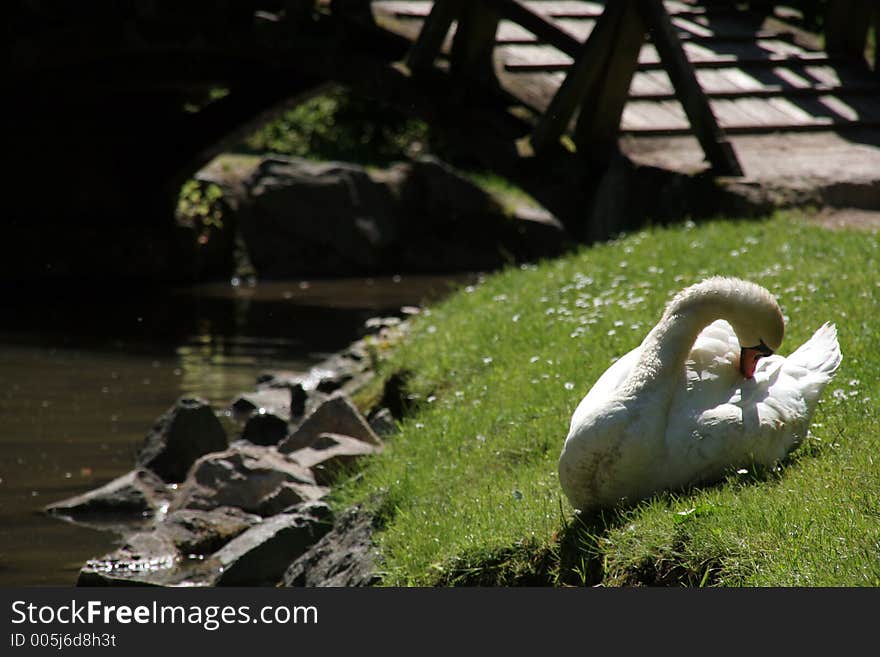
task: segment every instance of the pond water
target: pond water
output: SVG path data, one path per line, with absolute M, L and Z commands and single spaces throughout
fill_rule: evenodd
M 242 288 L 220 284 L 162 293 L 117 293 L 103 296 L 93 289 L 8 293 L 0 329 L 0 586 L 73 585 L 84 561 L 114 549 L 118 535 L 68 523 L 40 512 L 45 505 L 92 489 L 132 469 L 137 448 L 156 419 L 182 395 L 202 397 L 222 412 L 241 391 L 253 389 L 257 375 L 271 368 L 306 372 L 312 365 L 361 336 L 365 320 L 372 316 L 397 312 L 404 305 L 420 305 L 446 294 L 456 283 L 452 277 L 402 277 L 377 279 L 277 282 Z

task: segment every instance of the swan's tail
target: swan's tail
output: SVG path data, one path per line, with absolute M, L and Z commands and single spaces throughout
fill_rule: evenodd
M 806 399 L 817 399 L 826 385 L 831 379 L 841 363 L 842 357 L 837 337 L 837 330 L 834 324 L 827 322 L 816 331 L 813 336 L 786 359 L 785 366 L 787 373 L 801 381 L 801 389 Z

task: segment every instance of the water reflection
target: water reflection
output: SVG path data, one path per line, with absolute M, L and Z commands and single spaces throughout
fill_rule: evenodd
M 269 369 L 302 371 L 359 336 L 366 318 L 439 297 L 454 284 L 442 276 L 392 279 L 270 283 L 251 288 L 214 285 L 172 293 L 143 293 L 100 298 L 94 292 L 73 294 L 58 290 L 7 296 L 6 307 L 13 309 L 0 326 L 0 585 L 72 585 L 84 560 L 113 549 L 116 536 L 66 523 L 37 513 L 44 505 L 94 488 L 131 469 L 137 447 L 157 417 L 183 395 L 204 397 L 217 409 L 225 408 L 237 393 L 252 388 L 258 374 Z

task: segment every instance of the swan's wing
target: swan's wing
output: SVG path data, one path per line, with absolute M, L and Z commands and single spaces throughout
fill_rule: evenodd
M 596 408 L 610 399 L 612 395 L 628 376 L 637 360 L 641 350 L 640 346 L 635 348 L 617 360 L 602 374 L 578 405 L 572 416 L 569 432 Z
M 812 337 L 787 358 L 774 357 L 762 368 L 756 372 L 755 378 L 758 385 L 748 396 L 744 395 L 742 404 L 745 409 L 754 404 L 761 428 L 775 432 L 772 440 L 766 439 L 767 448 L 766 459 L 781 458 L 794 446 L 805 438 L 812 415 L 822 392 L 840 365 L 842 357 L 837 337 L 836 326 L 826 322 Z
M 838 369 L 842 359 L 835 325 L 827 322 L 813 334 L 813 336 L 786 359 L 782 365 L 781 375 L 788 379 L 787 386 L 796 389 L 808 405 L 815 406 L 822 391 Z
M 772 356 L 761 360 L 751 381 L 743 380 L 734 367 L 729 367 L 716 378 L 706 377 L 677 394 L 674 400 L 667 433 L 667 442 L 671 449 L 683 456 L 683 466 L 698 471 L 701 467 L 706 477 L 721 475 L 724 469 L 753 462 L 770 465 L 782 458 L 805 437 L 819 396 L 840 364 L 841 356 L 834 326 L 827 323 L 817 331 L 812 338 L 787 358 Z

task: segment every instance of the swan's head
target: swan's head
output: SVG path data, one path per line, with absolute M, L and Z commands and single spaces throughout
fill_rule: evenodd
M 779 349 L 784 337 L 784 321 L 782 313 L 776 300 L 771 293 L 764 288 L 751 282 L 735 279 L 727 279 L 733 286 L 732 303 L 728 320 L 737 336 L 741 348 L 739 370 L 746 379 L 753 378 L 759 359 L 769 356 Z
M 752 378 L 759 360 L 774 353 L 780 346 L 783 340 L 785 327 L 782 312 L 774 296 L 763 287 L 751 282 L 736 278 L 712 277 L 684 290 L 676 298 L 680 309 L 697 306 L 706 309 L 716 317 L 722 317 L 730 323 L 736 334 L 741 348 L 739 369 L 745 378 Z

